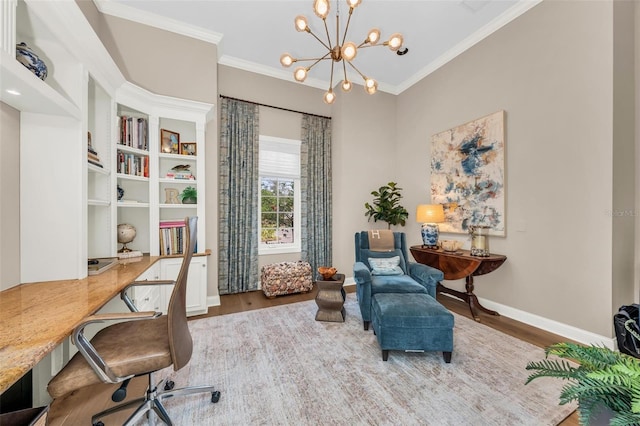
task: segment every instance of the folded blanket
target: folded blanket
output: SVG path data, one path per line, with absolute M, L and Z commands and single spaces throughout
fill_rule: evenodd
M 392 251 L 394 248 L 394 238 L 393 231 L 389 230 L 368 230 L 368 236 L 370 249 L 371 251 L 386 252 Z

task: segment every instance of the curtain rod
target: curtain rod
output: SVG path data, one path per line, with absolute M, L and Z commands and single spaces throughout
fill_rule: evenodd
M 224 95 L 219 95 L 220 98 L 224 98 L 239 101 L 245 102 L 256 105 L 280 110 L 308 115 L 322 118 L 331 119 L 331 117 L 324 116 L 316 114 L 304 112 L 296 110 L 275 106 L 261 103 L 252 101 L 245 100 Z

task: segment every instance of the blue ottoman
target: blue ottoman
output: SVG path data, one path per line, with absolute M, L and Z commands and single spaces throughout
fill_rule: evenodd
M 372 321 L 373 329 L 382 350 L 383 361 L 387 361 L 389 350 L 432 351 L 442 351 L 445 362 L 450 363 L 453 349 L 453 334 L 454 318 L 452 314 L 431 296 L 426 294 L 378 293 L 373 296 L 372 307 Z

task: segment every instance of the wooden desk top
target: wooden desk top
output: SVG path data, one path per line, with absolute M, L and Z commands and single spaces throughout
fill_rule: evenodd
M 489 273 L 496 269 L 505 262 L 506 256 L 497 254 L 493 254 L 483 257 L 471 255 L 469 250 L 459 250 L 455 252 L 448 252 L 441 249 L 430 249 L 418 245 L 409 248 L 416 262 L 428 265 L 441 270 L 444 274 L 444 279 L 449 280 L 454 280 L 464 278 L 468 276 L 475 276 Z
M 0 292 L 0 395 L 32 368 L 67 337 L 84 317 L 93 314 L 158 260 L 159 257 L 143 256 L 140 260 L 127 263 L 125 259 L 118 265 L 99 274 L 79 280 L 65 280 L 22 284 Z

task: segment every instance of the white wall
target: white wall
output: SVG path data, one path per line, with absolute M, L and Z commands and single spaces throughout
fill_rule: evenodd
M 14 286 L 20 283 L 20 192 L 20 172 L 19 168 L 20 162 L 20 112 L 0 101 L 0 200 L 3 200 L 0 204 L 0 291 Z
M 433 134 L 499 110 L 506 110 L 506 237 L 491 239 L 492 251 L 507 255 L 509 260 L 492 274 L 476 277 L 477 296 L 509 307 L 605 336 L 612 336 L 612 234 L 613 186 L 613 8 L 611 2 L 543 2 L 401 94 L 398 100 L 398 155 L 406 161 L 399 171 L 399 181 L 414 181 L 407 194 L 412 206 L 424 201 L 429 185 L 430 138 Z M 412 224 L 409 234 L 415 243 L 419 242 L 418 224 Z M 450 284 L 461 289 L 462 282 Z M 628 240 L 632 235 L 619 236 Z

